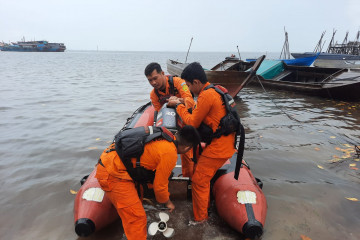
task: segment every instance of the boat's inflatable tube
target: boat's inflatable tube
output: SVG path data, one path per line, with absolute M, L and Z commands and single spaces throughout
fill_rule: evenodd
M 98 230 L 108 225 L 118 219 L 120 218 L 116 210 L 101 188 L 95 176 L 96 172 L 96 167 L 91 174 L 87 178 L 79 190 L 76 196 L 74 205 L 74 209 L 75 231 L 79 237 L 86 237 Z
M 213 180 L 213 185 L 212 192 L 215 199 L 215 203 L 218 213 L 231 227 L 239 232 L 243 233 L 246 237 L 251 239 L 258 238 L 263 234 L 263 228 L 265 223 L 267 208 L 267 204 L 266 199 L 260 187 L 259 180 L 255 179 L 250 170 L 247 164 L 242 165 L 238 180 L 234 179 L 234 172 L 230 161 L 227 161 L 221 169 L 219 169 Z M 232 160 L 236 160 L 236 153 L 232 159 Z

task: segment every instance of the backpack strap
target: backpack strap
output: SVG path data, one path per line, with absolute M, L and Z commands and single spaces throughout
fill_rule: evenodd
M 172 75 L 168 75 L 169 91 L 169 95 L 171 96 L 175 96 L 178 92 L 177 88 L 174 85 L 173 77 Z M 160 95 L 159 91 L 156 89 L 155 88 L 155 93 L 157 96 L 159 100 L 160 103 L 161 101 L 161 99 L 165 97 L 166 97 L 168 96 L 164 96 Z

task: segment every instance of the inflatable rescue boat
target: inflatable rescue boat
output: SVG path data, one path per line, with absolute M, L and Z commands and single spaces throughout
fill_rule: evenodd
M 241 166 L 238 181 L 234 177 L 234 161 L 236 161 L 236 153 L 234 156 L 225 163 L 223 167 L 219 169 L 217 173 L 212 180 L 212 192 L 217 210 L 218 214 L 233 228 L 247 237 L 253 239 L 262 235 L 266 217 L 267 207 L 266 199 L 261 189 L 261 185 L 257 179 L 253 176 L 248 165 L 244 162 Z M 95 176 L 96 172 L 96 167 L 92 173 L 81 181 L 82 185 L 76 196 L 74 204 L 74 211 L 75 231 L 78 236 L 85 237 L 117 220 L 119 217 L 116 210 L 112 205 L 105 193 L 101 188 Z M 154 125 L 167 127 L 170 130 L 176 131 L 176 126 L 181 124 L 181 120 L 176 117 L 175 109 L 163 107 L 157 116 L 153 107 L 150 102 L 137 109 L 127 121 L 123 128 L 132 128 L 142 126 L 150 126 Z
M 249 165 L 242 159 L 235 153 L 233 157 L 226 162 L 217 172 L 212 180 L 212 193 L 215 199 L 215 204 L 219 215 L 233 228 L 244 235 L 248 238 L 258 238 L 262 235 L 265 222 L 267 207 L 266 199 L 261 189 L 262 183 L 252 175 Z M 76 196 L 74 204 L 74 210 L 75 232 L 81 237 L 86 237 L 115 221 L 119 217 L 116 210 L 106 196 L 100 185 L 95 177 L 96 171 L 96 167 L 90 175 L 85 177 L 80 181 L 82 185 Z M 123 129 L 144 126 L 162 126 L 167 128 L 171 131 L 176 131 L 177 126 L 182 126 L 182 122 L 178 117 L 175 110 L 164 105 L 158 115 L 150 102 L 137 109 L 124 125 Z M 261 55 L 250 70 L 250 73 L 246 80 L 241 84 L 241 88 L 247 84 L 252 79 L 265 57 Z M 171 180 L 175 180 L 179 177 L 172 177 Z M 244 135 L 240 140 L 245 140 Z

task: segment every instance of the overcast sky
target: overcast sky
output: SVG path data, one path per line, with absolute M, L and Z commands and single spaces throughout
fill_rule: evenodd
M 337 31 L 336 40 L 341 43 L 348 30 L 350 40 L 354 40 L 360 25 L 360 0 L 176 0 L 73 0 L 0 0 L 0 41 L 9 42 L 19 41 L 23 37 L 27 40 L 47 40 L 51 42 L 64 42 L 68 50 L 106 50 L 131 51 L 187 51 L 192 36 L 194 38 L 191 47 L 191 51 L 224 51 L 228 52 L 235 51 L 238 44 L 240 51 L 259 52 L 280 52 L 284 42 L 284 26 L 289 34 L 290 51 L 312 51 L 319 39 L 322 32 L 326 31 L 325 38 L 327 47 L 334 27 Z

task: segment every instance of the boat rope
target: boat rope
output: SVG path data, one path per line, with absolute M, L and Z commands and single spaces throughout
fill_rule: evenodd
M 332 135 L 336 136 L 345 142 L 349 144 L 354 146 L 356 151 L 356 155 L 359 157 L 360 155 L 359 140 L 355 140 L 351 138 L 345 134 L 341 134 L 341 135 L 325 129 L 319 128 L 321 127 L 316 127 L 305 122 L 299 120 L 295 118 L 283 110 L 283 108 L 277 105 L 272 97 L 269 95 L 258 76 L 257 74 L 256 77 L 259 83 L 266 95 L 271 101 L 275 106 L 277 108 L 286 116 L 289 118 L 289 119 L 301 124 L 308 125 L 312 128 L 318 131 L 326 132 Z M 323 125 L 330 127 L 332 127 L 326 123 Z M 338 142 L 337 140 L 338 144 L 340 144 L 339 140 Z
M 262 88 L 266 95 L 277 108 L 285 115 L 290 119 L 299 123 L 303 123 L 301 121 L 293 117 L 286 112 L 279 106 L 276 104 L 274 100 L 270 96 L 266 90 L 261 82 L 261 81 L 258 76 L 257 74 L 256 77 Z

